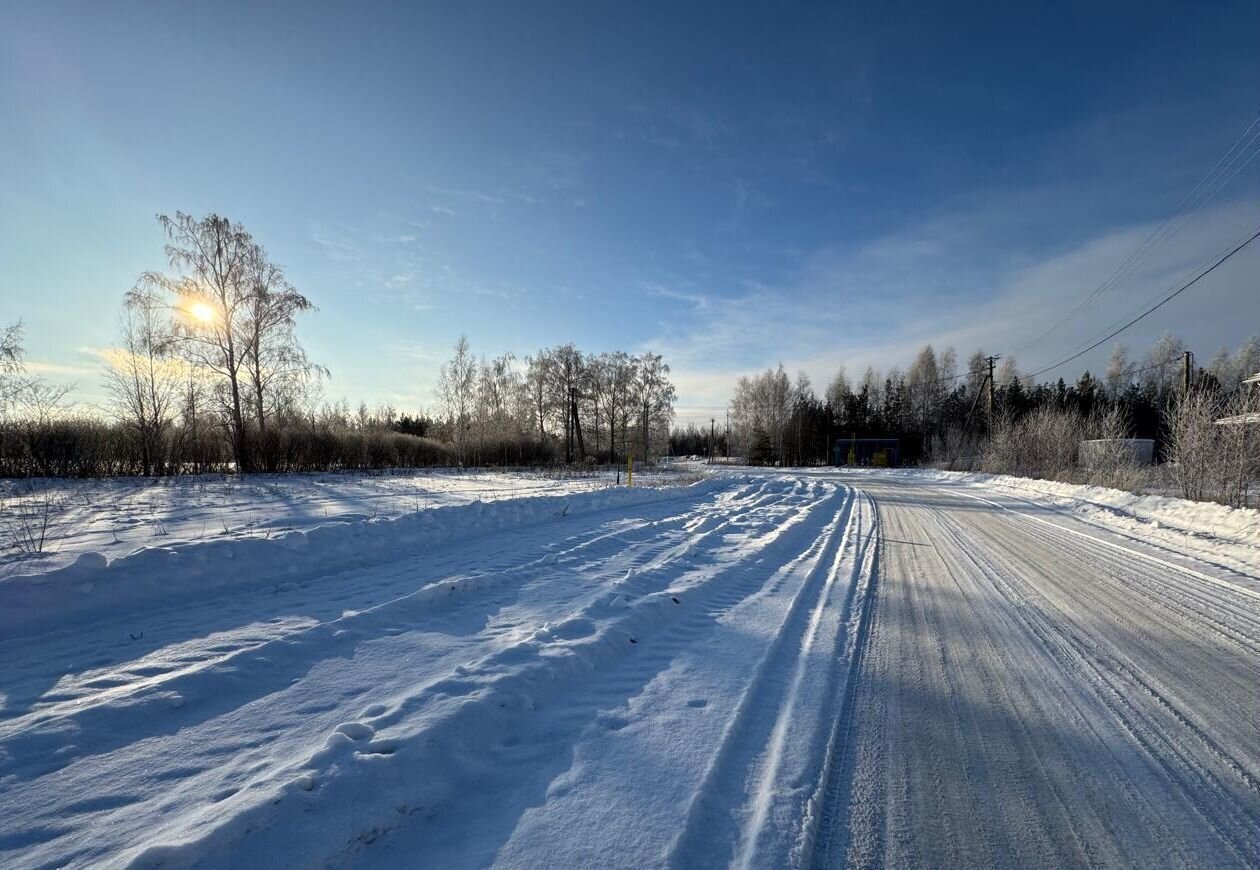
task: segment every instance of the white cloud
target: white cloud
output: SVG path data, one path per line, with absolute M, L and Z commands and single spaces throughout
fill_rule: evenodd
M 685 292 L 672 289 L 659 285 L 652 285 L 647 288 L 648 295 L 654 297 L 665 298 L 687 303 L 697 308 L 707 308 L 710 302 L 709 298 L 702 294 Z
M 95 377 L 102 375 L 102 368 L 98 366 L 92 366 L 61 363 L 46 361 L 26 361 L 23 365 L 24 370 L 29 374 L 53 377 Z
M 783 364 L 791 371 L 803 369 L 820 385 L 843 363 L 853 374 L 867 367 L 907 366 L 923 343 L 955 347 L 963 358 L 978 346 L 1001 353 L 1014 351 L 1025 372 L 1062 358 L 1099 337 L 1204 265 L 1204 260 L 1255 229 L 1260 216 L 1254 203 L 1243 201 L 1210 208 L 1159 247 L 1134 272 L 1062 328 L 1028 347 L 1024 347 L 1104 281 L 1155 228 L 1158 222 L 1113 228 L 1050 252 L 994 241 L 1003 220 L 1001 205 L 988 204 L 942 215 L 859 247 L 834 246 L 808 257 L 791 284 L 774 287 L 754 285 L 734 299 L 713 299 L 703 312 L 665 322 L 661 335 L 647 344 L 673 364 L 682 406 L 723 406 L 739 373 Z M 1254 275 L 1260 252 L 1248 250 L 1179 300 L 1124 336 L 1132 346 L 1139 349 L 1170 328 L 1205 355 L 1223 344 L 1235 344 L 1256 329 Z M 1074 379 L 1086 366 L 1099 370 L 1110 347 L 1105 346 L 1053 375 Z

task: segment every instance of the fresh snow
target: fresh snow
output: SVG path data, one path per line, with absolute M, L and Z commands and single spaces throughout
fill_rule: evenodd
M 85 483 L 81 528 L 54 560 L 21 563 L 0 581 L 0 866 L 759 867 L 1163 863 L 1247 866 L 1260 862 L 1260 725 L 1253 686 L 1260 683 L 1260 554 L 1250 513 L 1057 484 L 930 472 L 726 471 L 689 485 L 628 489 L 603 478 L 563 480 L 516 474 L 312 475 L 255 482 Z M 162 543 L 114 544 L 110 517 L 149 510 L 165 517 Z M 204 518 L 234 506 L 238 533 L 202 534 Z
M 241 478 L 221 474 L 156 478 L 124 478 L 81 480 L 0 480 L 0 509 L 40 513 L 45 503 L 51 507 L 50 538 L 46 553 L 34 561 L 39 571 L 67 565 L 85 553 L 97 553 L 113 559 L 139 549 L 167 547 L 175 542 L 267 538 L 292 530 L 306 530 L 335 521 L 347 522 L 394 517 L 428 508 L 546 494 L 579 492 L 608 487 L 616 480 L 615 473 L 509 473 L 487 470 L 401 470 L 372 473 L 253 474 Z M 0 540 L 0 577 L 30 571 L 31 561 L 2 550 L 7 541 Z M 655 484 L 670 475 L 652 474 L 639 478 Z

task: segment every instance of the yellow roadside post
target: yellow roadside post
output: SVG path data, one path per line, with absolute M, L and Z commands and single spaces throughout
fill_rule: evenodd
M 631 454 L 627 456 L 627 464 L 628 486 L 633 486 L 633 455 Z

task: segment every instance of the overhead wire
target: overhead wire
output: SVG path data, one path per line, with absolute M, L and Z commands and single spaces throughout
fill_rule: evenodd
M 1172 214 L 1158 227 L 1094 290 L 1060 319 L 1029 341 L 1014 349 L 1012 353 L 1022 352 L 1050 335 L 1134 272 L 1156 247 L 1170 239 L 1260 154 L 1260 116 L 1257 116 L 1200 180 L 1191 191 L 1184 196 Z M 1237 163 L 1246 154 L 1245 159 Z
M 1026 376 L 1028 378 L 1034 378 L 1060 367 L 1082 356 L 1123 332 L 1190 288 L 1257 239 L 1260 238 L 1260 229 L 1234 247 L 1201 272 L 1169 293 L 1121 326 L 1086 347 L 1059 361 Z

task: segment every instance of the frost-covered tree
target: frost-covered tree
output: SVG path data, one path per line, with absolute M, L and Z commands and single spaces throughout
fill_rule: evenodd
M 964 379 L 967 397 L 973 401 L 980 392 L 986 385 L 988 369 L 988 364 L 986 352 L 982 348 L 976 350 L 968 357 L 966 375 Z
M 844 366 L 841 365 L 827 386 L 826 395 L 826 400 L 835 412 L 841 411 L 852 394 L 852 388 Z
M 598 382 L 597 392 L 601 415 L 607 427 L 609 443 L 610 460 L 616 462 L 618 458 L 618 445 L 624 455 L 628 438 L 628 428 L 635 404 L 634 397 L 636 370 L 635 361 L 625 352 L 618 351 L 601 354 L 593 360 L 594 376 Z
M 539 443 L 545 445 L 547 441 L 547 432 L 546 425 L 548 418 L 552 416 L 553 407 L 551 390 L 553 359 L 545 349 L 531 356 L 526 357 L 526 369 L 524 379 L 524 390 L 527 396 L 527 402 L 532 425 L 538 434 Z
M 640 412 L 639 421 L 643 461 L 647 461 L 652 454 L 652 433 L 656 432 L 667 438 L 669 425 L 672 420 L 676 389 L 669 378 L 670 369 L 661 355 L 648 352 L 638 358 L 634 367 L 636 382 L 635 391 Z
M 1021 377 L 1015 357 L 1011 355 L 1006 355 L 1000 362 L 995 372 L 994 378 L 997 386 L 1006 386 L 1010 384 Z
M 1123 393 L 1133 381 L 1136 366 L 1129 360 L 1129 348 L 1123 343 L 1116 343 L 1113 347 L 1110 355 L 1105 375 L 1106 387 L 1110 395 L 1117 396 Z
M 4 418 L 15 399 L 20 388 L 20 378 L 24 371 L 24 351 L 22 343 L 23 326 L 21 320 L 0 328 L 0 419 Z
M 1184 341 L 1170 333 L 1164 333 L 1150 347 L 1143 362 L 1143 370 L 1140 375 L 1140 381 L 1143 387 L 1152 393 L 1162 396 L 1172 392 L 1176 392 L 1183 379 L 1182 369 L 1173 364 L 1182 357 L 1186 349 Z
M 466 463 L 468 456 L 468 441 L 471 415 L 473 410 L 477 375 L 477 364 L 466 336 L 462 334 L 456 343 L 453 357 L 441 367 L 436 392 L 450 426 L 458 460 L 462 466 Z
M 786 429 L 795 405 L 795 392 L 791 381 L 783 366 L 779 365 L 776 369 L 769 369 L 752 377 L 742 376 L 737 383 L 731 401 L 730 409 L 733 434 L 739 449 L 747 456 L 751 451 L 755 440 L 760 441 L 763 435 L 768 442 L 770 455 L 781 462 L 785 456 Z
M 907 373 L 906 384 L 909 394 L 909 411 L 911 425 L 920 431 L 927 431 L 935 418 L 944 393 L 944 385 L 941 381 L 941 374 L 935 352 L 931 344 L 923 346 Z

